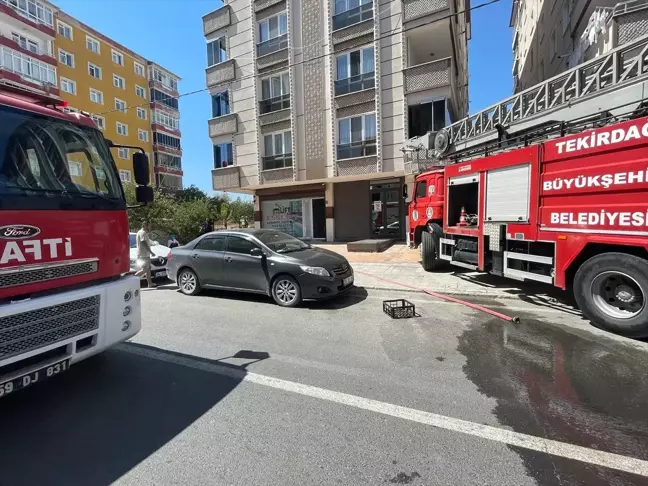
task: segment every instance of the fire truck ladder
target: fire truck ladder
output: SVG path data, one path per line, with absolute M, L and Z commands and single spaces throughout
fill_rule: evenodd
M 452 124 L 440 131 L 436 138 L 443 133 L 447 138 L 443 148 L 439 147 L 440 140 L 435 140 L 440 156 L 454 158 L 453 154 L 473 150 L 499 141 L 503 132 L 522 133 L 540 127 L 599 115 L 616 117 L 637 110 L 648 99 L 648 34 L 630 43 L 622 45 L 606 54 L 579 65 L 561 74 L 517 94 L 477 113 Z

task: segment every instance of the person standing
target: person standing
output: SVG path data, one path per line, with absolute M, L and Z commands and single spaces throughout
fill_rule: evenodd
M 177 247 L 180 246 L 174 234 L 170 234 L 169 237 L 167 244 L 168 247 L 172 249 Z
M 151 257 L 155 256 L 151 248 L 151 243 L 149 235 L 151 228 L 149 221 L 143 220 L 141 229 L 136 234 L 137 256 L 138 260 L 142 261 L 142 268 L 135 275 L 140 277 L 145 274 L 149 289 L 155 287 L 152 281 L 151 272 Z

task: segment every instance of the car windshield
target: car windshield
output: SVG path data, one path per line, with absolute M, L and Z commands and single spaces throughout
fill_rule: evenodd
M 277 253 L 286 253 L 300 251 L 311 248 L 311 246 L 292 236 L 278 231 L 269 231 L 261 233 L 256 237 L 271 250 Z
M 0 127 L 0 194 L 2 198 L 32 196 L 36 193 L 43 193 L 52 198 L 67 197 L 66 207 L 74 207 L 73 202 L 88 199 L 99 199 L 112 204 L 123 203 L 124 197 L 115 165 L 103 136 L 97 129 L 0 105 L 0 116 L 2 120 Z M 94 205 L 99 209 L 102 205 Z

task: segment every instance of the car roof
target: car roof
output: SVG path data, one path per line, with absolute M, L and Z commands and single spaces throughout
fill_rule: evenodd
M 257 237 L 263 234 L 270 233 L 276 233 L 280 231 L 270 229 L 248 228 L 238 228 L 236 229 L 220 229 L 206 234 L 208 235 L 229 234 L 245 234 Z

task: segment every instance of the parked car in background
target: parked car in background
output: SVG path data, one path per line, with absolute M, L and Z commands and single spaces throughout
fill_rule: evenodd
M 151 275 L 153 279 L 166 278 L 166 267 L 170 250 L 167 246 L 163 246 L 156 241 L 151 241 L 152 245 L 151 249 L 154 253 L 154 255 L 151 259 Z M 142 266 L 137 257 L 136 233 L 129 233 L 130 253 L 130 269 L 135 272 L 139 271 Z M 145 275 L 140 278 L 144 279 Z
M 182 293 L 195 296 L 202 288 L 210 288 L 258 293 L 271 296 L 277 304 L 286 307 L 296 307 L 303 299 L 316 300 L 333 297 L 346 291 L 353 286 L 354 276 L 352 267 L 344 257 L 332 251 L 314 247 L 285 233 L 267 229 L 238 229 L 234 230 L 222 230 L 205 234 L 186 245 L 172 250 L 167 265 L 167 276 L 177 283 Z

